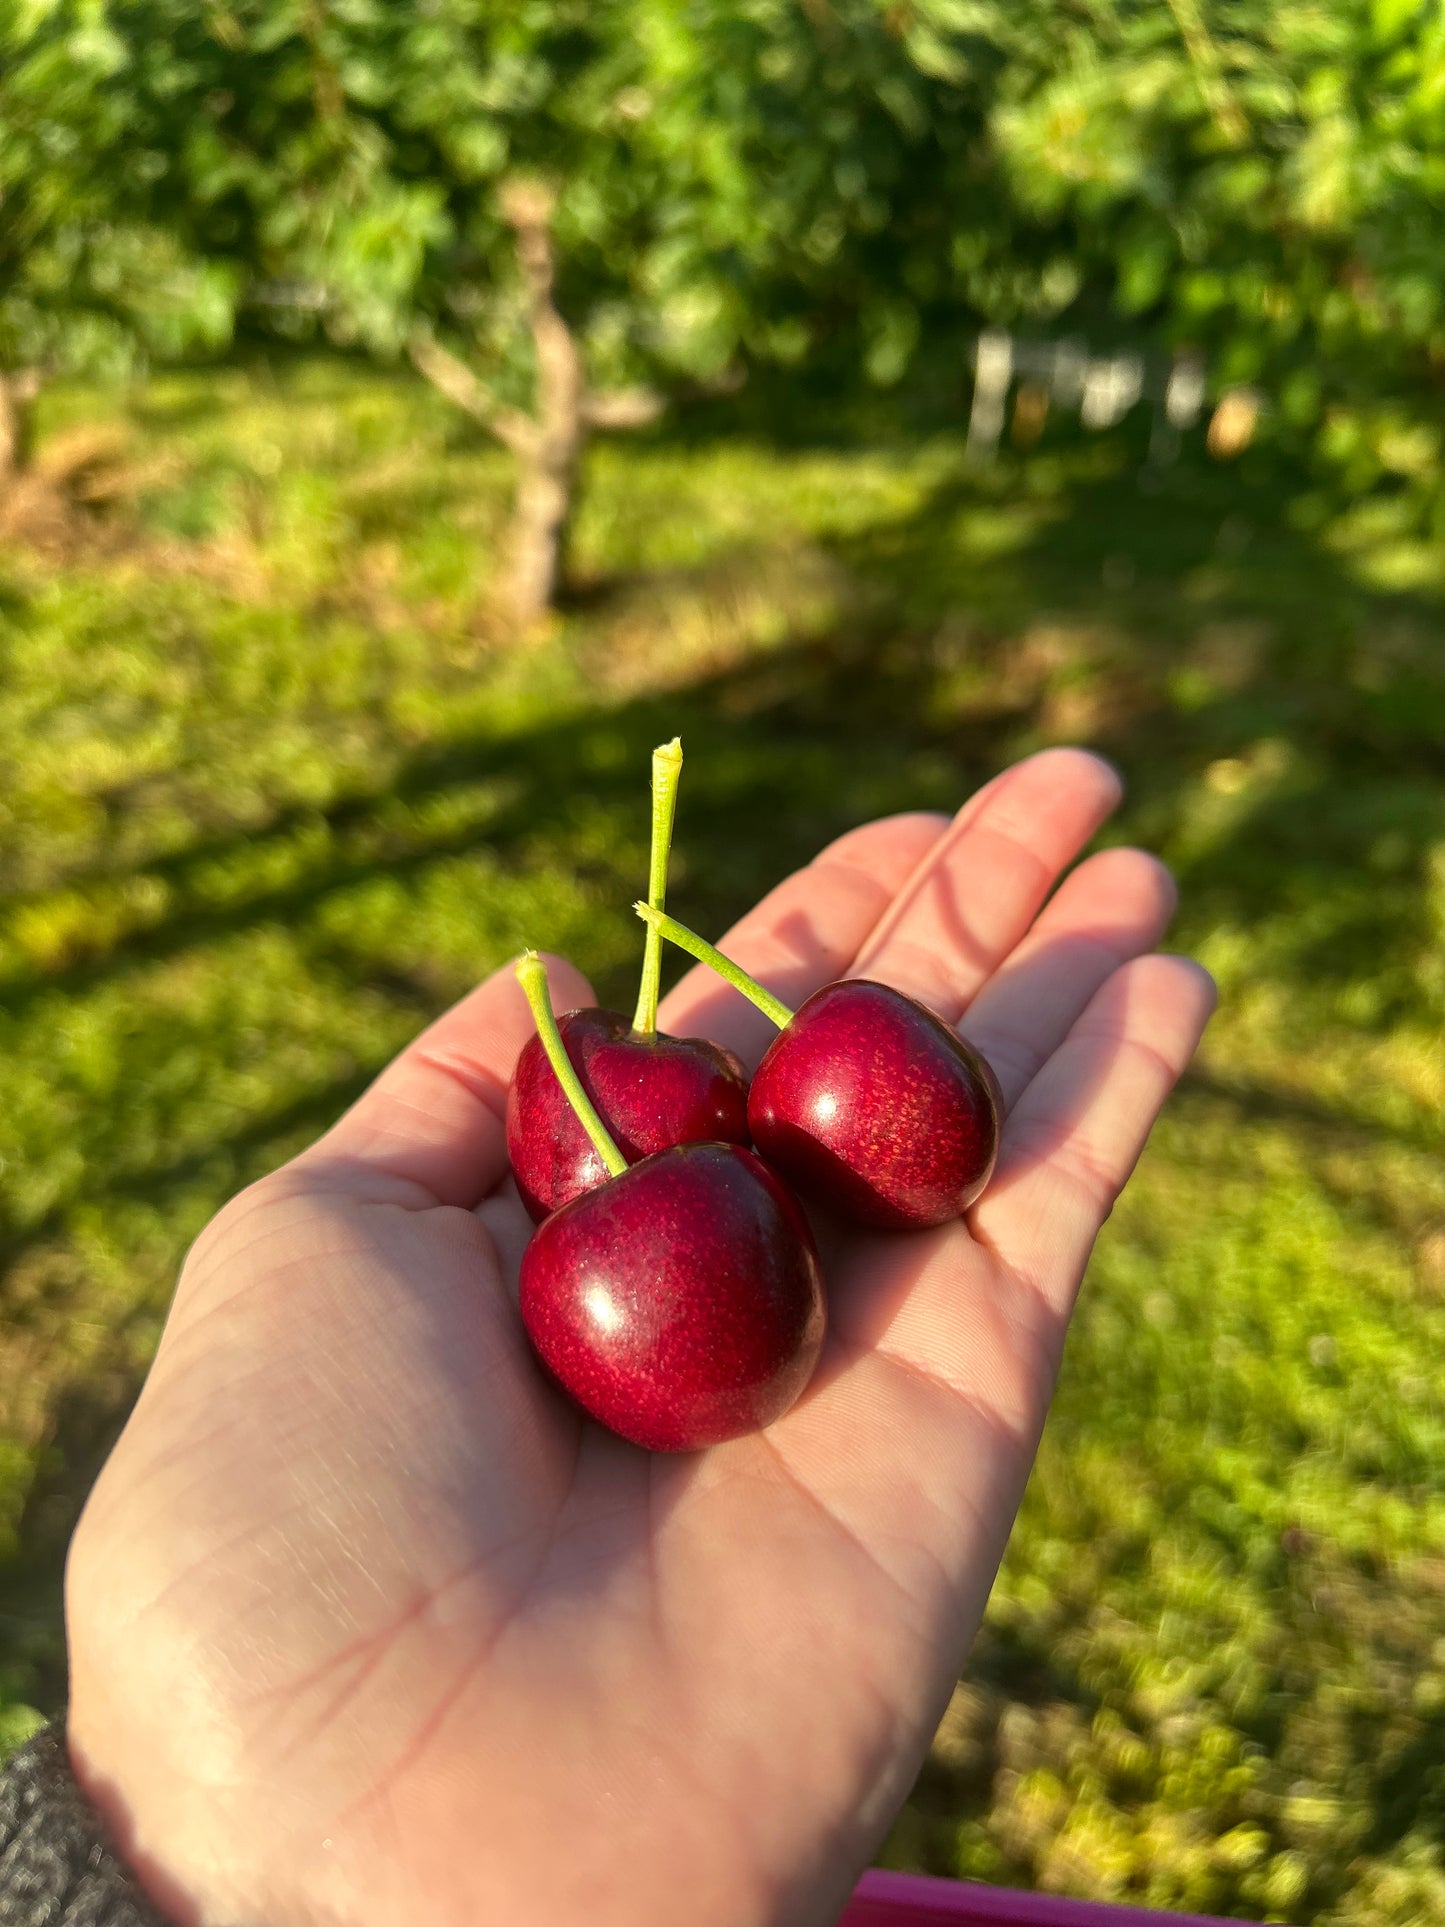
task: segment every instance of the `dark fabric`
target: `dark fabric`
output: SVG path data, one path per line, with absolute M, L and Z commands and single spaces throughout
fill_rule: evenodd
M 62 1725 L 46 1728 L 14 1756 L 0 1774 L 0 1927 L 166 1927 L 112 1851 L 102 1823 L 71 1774 Z

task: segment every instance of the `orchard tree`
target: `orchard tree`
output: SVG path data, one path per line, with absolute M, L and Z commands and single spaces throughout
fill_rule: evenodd
M 731 383 L 749 356 L 796 360 L 848 318 L 867 333 L 879 373 L 905 358 L 918 325 L 899 268 L 915 182 L 962 151 L 954 103 L 934 100 L 872 0 L 834 10 L 784 3 L 678 6 L 666 0 L 438 0 L 423 6 L 359 2 L 295 15 L 289 42 L 311 79 L 298 103 L 316 119 L 312 138 L 279 151 L 281 171 L 299 161 L 293 192 L 275 196 L 262 229 L 278 303 L 299 296 L 332 335 L 411 362 L 446 396 L 514 453 L 518 485 L 503 597 L 522 624 L 551 604 L 561 583 L 581 461 L 590 433 L 651 423 L 674 397 Z M 276 31 L 265 4 L 232 8 L 244 44 L 259 48 Z M 936 196 L 933 239 L 946 241 Z
M 1078 276 L 1046 224 L 1019 220 L 987 185 L 986 116 L 1005 53 L 969 21 L 992 18 L 981 0 L 638 0 L 248 0 L 196 10 L 179 0 L 55 0 L 43 10 L 4 0 L 12 40 L 27 38 L 10 172 L 18 202 L 13 257 L 31 290 L 16 307 L 16 367 L 100 360 L 99 334 L 118 359 L 141 338 L 145 302 L 197 261 L 216 279 L 215 340 L 242 285 L 257 317 L 296 335 L 311 329 L 412 364 L 516 456 L 517 488 L 503 599 L 525 624 L 556 596 L 587 436 L 655 420 L 671 398 L 732 383 L 750 361 L 803 366 L 823 355 L 885 384 L 901 376 L 922 339 L 960 332 L 974 314 L 1047 314 L 1075 295 Z M 114 273 L 143 234 L 174 251 L 175 272 Z M 203 310 L 190 287 L 170 311 L 175 347 Z M 87 271 L 56 273 L 56 246 Z
M 665 407 L 661 396 L 648 388 L 597 389 L 591 381 L 578 337 L 556 305 L 557 262 L 551 233 L 557 195 L 545 179 L 516 177 L 502 182 L 497 195 L 498 212 L 515 237 L 516 268 L 532 359 L 532 405 L 523 408 L 503 403 L 463 358 L 440 341 L 428 316 L 412 324 L 406 340 L 411 359 L 425 378 L 514 453 L 518 471 L 506 603 L 518 620 L 528 624 L 551 605 L 560 586 L 580 464 L 587 434 L 594 429 L 640 427 L 657 418 Z
M 17 418 L 42 369 L 109 365 L 225 339 L 237 299 L 273 329 L 328 336 L 413 365 L 515 456 L 518 487 L 504 598 L 526 623 L 556 595 L 588 435 L 655 420 L 670 399 L 728 382 L 761 361 L 896 381 L 922 347 L 958 358 L 979 322 L 1047 331 L 1143 330 L 1208 349 L 1221 379 L 1265 381 L 1307 432 L 1340 435 L 1328 388 L 1356 389 L 1403 415 L 1445 364 L 1445 298 L 1434 260 L 1445 184 L 1445 51 L 1429 10 L 1388 0 L 1344 0 L 1326 15 L 1306 0 L 823 0 L 221 0 L 200 9 L 182 0 L 0 0 L 0 448 L 18 446 Z M 1405 419 L 1393 459 L 1423 460 L 1424 440 Z
M 1116 315 L 1208 350 L 1217 382 L 1258 382 L 1278 400 L 1278 420 L 1333 463 L 1343 458 L 1358 485 L 1389 469 L 1420 479 L 1439 469 L 1439 376 L 1445 368 L 1445 285 L 1438 242 L 1445 215 L 1445 38 L 1437 11 L 1405 0 L 1340 0 L 1324 10 L 1307 0 L 1148 0 L 1121 9 L 1108 0 L 1023 0 L 988 30 L 1002 59 L 989 110 L 989 145 L 997 191 L 1026 219 L 1065 238 L 1080 290 L 1094 290 Z
M 528 617 L 557 587 L 580 453 L 593 426 L 650 420 L 666 397 L 755 361 L 833 362 L 883 383 L 899 378 L 921 346 L 958 354 L 980 321 L 1039 331 L 1142 334 L 1207 352 L 1217 383 L 1261 382 L 1306 443 L 1366 481 L 1383 466 L 1422 480 L 1438 469 L 1438 383 L 1445 361 L 1445 281 L 1437 265 L 1445 196 L 1445 40 L 1432 9 L 1376 0 L 1167 0 L 636 0 L 433 0 L 417 10 L 354 4 L 317 19 L 313 41 L 338 117 L 364 120 L 377 162 L 398 192 L 432 196 L 414 230 L 417 268 L 394 307 L 371 300 L 376 258 L 353 250 L 343 309 L 365 339 L 403 353 L 518 453 L 519 485 L 511 600 Z
M 231 263 L 188 248 L 183 232 L 157 213 L 155 187 L 169 166 L 162 150 L 135 137 L 143 108 L 133 84 L 128 46 L 97 9 L 49 9 L 0 0 L 0 499 L 14 486 L 29 458 L 29 410 L 46 379 L 57 374 L 126 375 L 151 356 L 170 357 L 200 345 L 213 348 L 229 338 L 238 277 Z
M 799 361 L 827 334 L 860 327 L 875 374 L 901 369 L 920 325 L 900 268 L 917 180 L 943 181 L 962 148 L 954 102 L 933 100 L 874 0 L 754 0 L 751 6 L 642 0 L 244 0 L 198 9 L 177 0 L 54 0 L 46 8 L 0 0 L 7 65 L 0 100 L 0 262 L 7 274 L 0 351 L 21 397 L 43 367 L 122 366 L 164 317 L 181 349 L 183 325 L 200 319 L 191 287 L 161 315 L 162 292 L 204 260 L 222 298 L 244 289 L 257 317 L 296 335 L 310 328 L 412 364 L 516 456 L 517 495 L 504 598 L 526 623 L 555 597 L 587 435 L 653 421 L 672 395 L 729 383 L 747 355 Z M 208 332 L 220 339 L 232 316 L 220 298 Z
M 971 259 L 998 258 L 998 213 L 968 193 L 983 116 L 978 90 L 962 87 L 929 37 L 930 3 L 908 24 L 876 0 L 691 0 L 349 0 L 345 6 L 232 0 L 222 47 L 212 17 L 180 30 L 190 38 L 214 137 L 239 155 L 267 311 L 278 325 L 318 324 L 335 337 L 411 363 L 517 458 L 517 494 L 504 597 L 519 620 L 528 623 L 556 596 L 587 436 L 654 421 L 671 398 L 732 383 L 750 359 L 800 364 L 826 346 L 852 341 L 872 379 L 896 379 L 926 328 L 947 311 L 959 320 L 959 278 Z M 1017 283 L 1048 278 L 1023 247 L 1009 268 Z

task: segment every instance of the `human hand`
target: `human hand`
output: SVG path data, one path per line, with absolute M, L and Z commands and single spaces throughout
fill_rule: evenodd
M 154 1900 L 178 1921 L 243 1927 L 470 1927 L 495 1921 L 550 1927 L 820 1927 L 835 1917 L 910 1786 L 978 1623 L 1036 1449 L 1074 1296 L 1095 1236 L 1213 1007 L 1209 978 L 1188 961 L 1150 954 L 1174 907 L 1168 874 L 1140 851 L 1105 851 L 1050 888 L 1118 801 L 1114 773 L 1078 751 L 1049 751 L 1005 772 L 953 820 L 910 814 L 857 829 L 776 890 L 725 939 L 726 950 L 790 1004 L 844 973 L 884 978 L 954 1020 L 997 1070 L 1009 1108 L 997 1176 L 965 1221 L 908 1237 L 821 1226 L 831 1319 L 823 1366 L 800 1403 L 770 1430 L 685 1459 L 649 1456 L 586 1422 L 544 1380 L 523 1338 L 512 1291 L 529 1224 L 503 1180 L 505 1083 L 531 1023 L 509 969 L 496 974 L 424 1034 L 315 1147 L 228 1205 L 190 1253 L 151 1377 L 79 1524 L 67 1576 L 73 1761 Z M 755 1063 L 771 1032 L 737 994 L 696 969 L 663 1006 L 667 1030 L 713 1036 Z M 557 1009 L 593 1001 L 578 972 L 551 962 Z

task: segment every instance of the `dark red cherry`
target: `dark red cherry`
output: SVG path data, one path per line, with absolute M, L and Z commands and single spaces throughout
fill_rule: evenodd
M 1002 1113 L 1000 1086 L 987 1062 L 926 1007 L 891 987 L 866 980 L 846 980 L 824 987 L 806 1001 L 772 1043 L 752 1080 L 747 1112 L 754 1143 L 788 1180 L 841 1214 L 866 1224 L 896 1229 L 930 1227 L 959 1216 L 983 1191 L 996 1160 Z
M 678 1039 L 658 1032 L 649 1040 L 639 1037 L 622 1013 L 586 1007 L 562 1015 L 557 1022 L 570 1059 L 603 1120 L 629 1162 L 683 1143 L 717 1140 L 747 1145 L 747 1080 L 742 1064 L 729 1050 L 699 1038 Z M 521 1052 L 506 1101 L 507 1148 L 519 1192 L 529 1213 L 536 1222 L 608 1178 L 607 1169 L 552 1071 L 539 1037 L 532 1037 Z
M 753 1152 L 729 1143 L 684 1145 L 649 1157 L 561 1208 L 541 1225 L 527 1246 L 521 1265 L 521 1315 L 533 1346 L 556 1381 L 584 1410 L 625 1439 L 657 1452 L 698 1450 L 770 1424 L 791 1406 L 812 1376 L 823 1343 L 825 1314 L 820 1266 L 805 1217 L 786 1187 Z

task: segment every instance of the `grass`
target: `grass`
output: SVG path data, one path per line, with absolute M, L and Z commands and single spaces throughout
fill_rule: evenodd
M 639 939 L 627 907 L 645 871 L 647 751 L 678 729 L 689 747 L 674 901 L 687 920 L 714 929 L 833 832 L 887 808 L 954 805 L 994 768 L 1047 741 L 1089 741 L 1122 765 L 1131 796 L 1115 832 L 1165 855 L 1184 893 L 1177 938 L 1220 977 L 1222 1013 L 1098 1250 L 1041 1457 L 979 1645 L 884 1858 L 891 1865 L 1290 1921 L 1402 1923 L 1445 1916 L 1445 1424 L 1438 1370 L 1445 1286 L 1445 672 L 1429 559 L 1391 498 L 1335 505 L 1254 452 L 1229 469 L 1192 459 L 1152 477 L 1130 435 L 1055 442 L 971 471 L 956 431 L 856 444 L 840 433 L 784 447 L 736 421 L 593 451 L 574 598 L 549 637 L 519 648 L 479 615 L 507 496 L 505 464 L 413 387 L 324 361 L 168 377 L 133 393 L 55 396 L 44 432 L 113 416 L 127 435 L 133 498 L 124 534 L 61 560 L 14 551 L 0 561 L 0 1161 L 0 1740 L 13 1740 L 64 1701 L 58 1574 L 77 1505 L 143 1374 L 185 1244 L 229 1193 L 309 1139 L 429 1015 L 527 940 L 573 953 L 608 1000 L 628 999 Z

